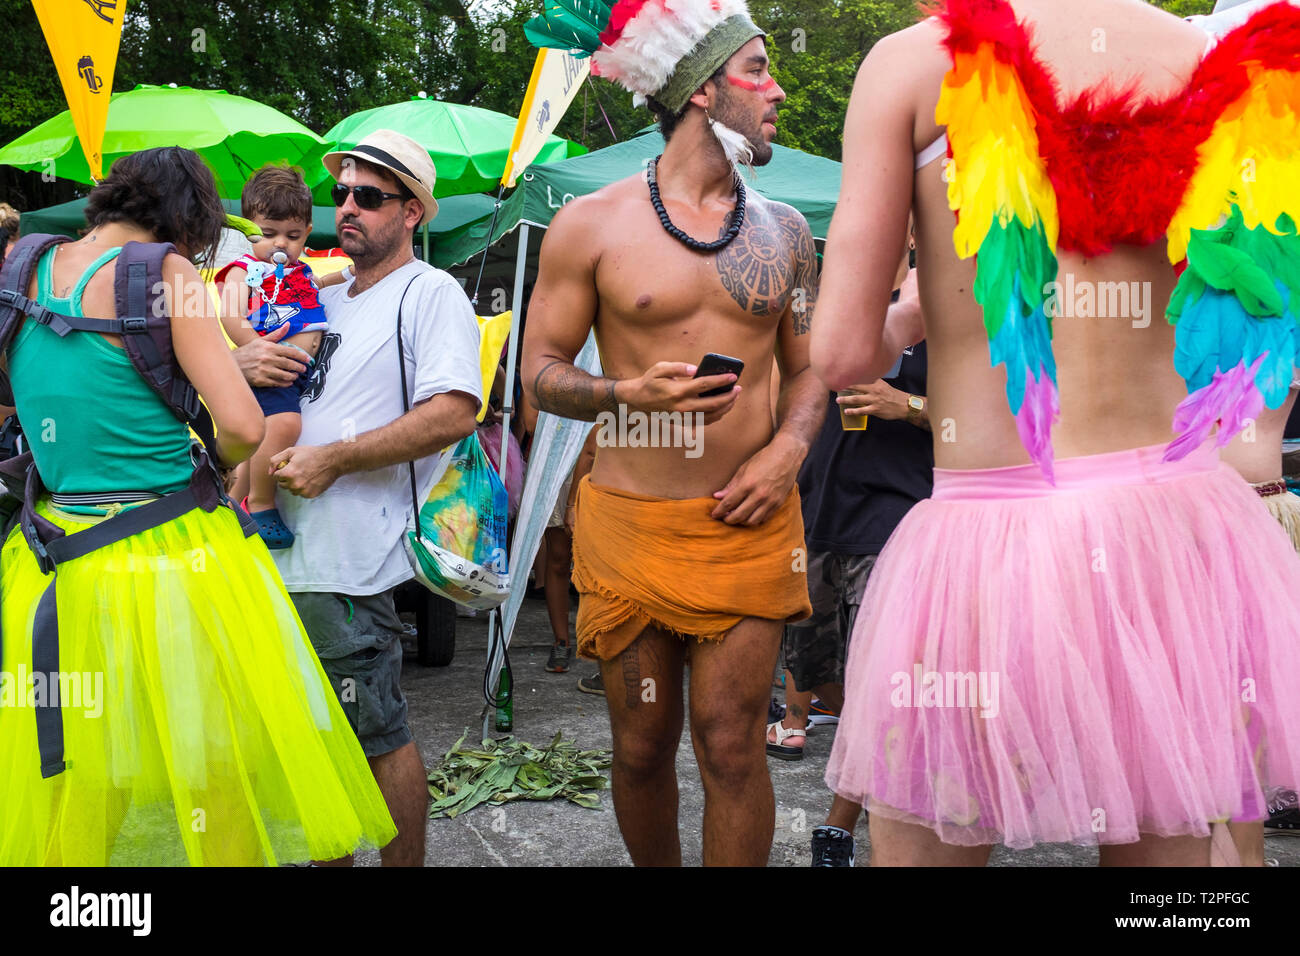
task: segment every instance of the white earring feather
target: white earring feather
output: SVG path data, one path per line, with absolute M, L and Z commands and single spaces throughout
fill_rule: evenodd
M 745 167 L 751 178 L 756 174 L 753 165 L 753 148 L 747 139 L 740 133 L 715 120 L 710 116 L 708 120 L 710 128 L 722 147 L 728 162 L 739 172 L 741 166 Z

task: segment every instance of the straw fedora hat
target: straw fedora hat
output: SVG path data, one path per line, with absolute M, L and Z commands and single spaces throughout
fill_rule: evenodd
M 425 149 L 409 137 L 394 131 L 385 129 L 372 132 L 350 149 L 326 153 L 322 159 L 323 164 L 335 179 L 339 179 L 344 158 L 351 157 L 385 168 L 410 189 L 423 206 L 425 214 L 418 225 L 423 226 L 436 217 L 438 205 L 432 194 L 436 181 L 436 167 Z

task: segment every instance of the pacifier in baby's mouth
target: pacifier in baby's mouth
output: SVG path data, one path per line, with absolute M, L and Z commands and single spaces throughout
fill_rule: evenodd
M 288 261 L 287 254 L 280 250 L 276 250 L 271 257 L 273 263 L 275 263 L 275 275 L 278 281 L 284 279 L 284 268 Z

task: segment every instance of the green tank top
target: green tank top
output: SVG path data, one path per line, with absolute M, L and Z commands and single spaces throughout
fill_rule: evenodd
M 74 331 L 62 338 L 48 327 L 27 319 L 15 337 L 8 352 L 9 374 L 20 421 L 45 487 L 54 493 L 146 492 L 161 495 L 184 488 L 192 473 L 189 431 L 146 384 L 123 349 L 114 346 L 97 333 Z M 42 255 L 37 272 L 37 301 L 53 311 L 82 317 L 82 298 L 87 283 L 98 269 L 115 259 L 121 248 L 109 249 L 84 272 L 68 298 L 53 296 L 52 270 L 57 245 Z

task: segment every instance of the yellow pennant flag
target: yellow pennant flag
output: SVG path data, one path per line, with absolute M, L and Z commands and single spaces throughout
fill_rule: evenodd
M 537 155 L 563 116 L 590 70 L 590 58 L 580 59 L 563 50 L 544 48 L 539 50 L 530 82 L 522 104 L 508 159 L 501 182 L 508 187 L 513 187 L 516 180 Z
M 126 0 L 32 0 L 55 63 L 78 137 L 87 160 L 90 173 L 96 181 L 102 179 L 102 147 L 124 15 Z

